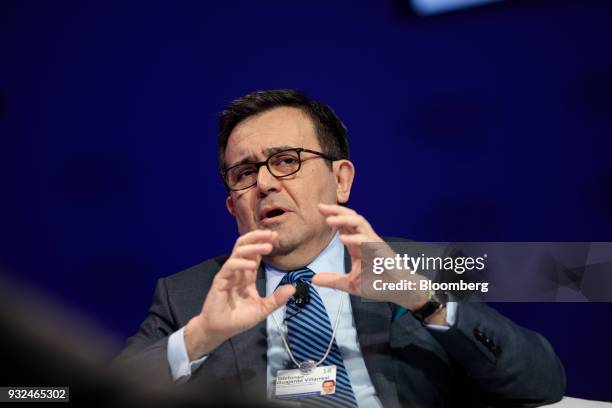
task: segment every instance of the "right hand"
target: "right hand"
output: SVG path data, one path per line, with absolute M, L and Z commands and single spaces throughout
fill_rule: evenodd
M 273 243 L 277 238 L 277 232 L 266 230 L 254 230 L 238 238 L 230 256 L 216 275 L 205 299 L 201 313 L 190 321 L 185 328 L 184 335 L 187 352 L 191 361 L 195 360 L 209 353 L 226 340 L 233 336 L 252 328 L 281 306 L 285 305 L 294 293 L 296 289 L 291 285 L 284 285 L 266 298 L 260 296 L 255 285 L 257 273 L 262 256 L 269 254 L 273 248 Z

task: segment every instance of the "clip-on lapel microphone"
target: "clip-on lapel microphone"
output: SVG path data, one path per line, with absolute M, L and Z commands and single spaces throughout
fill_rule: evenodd
M 309 289 L 309 285 L 303 281 L 299 281 L 298 280 L 295 287 L 296 291 L 292 298 L 290 299 L 289 304 L 293 303 L 298 307 L 298 311 L 292 315 L 283 319 L 286 321 L 294 317 L 309 303 L 310 299 Z

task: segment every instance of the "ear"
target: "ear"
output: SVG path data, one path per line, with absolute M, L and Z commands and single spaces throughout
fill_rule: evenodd
M 333 169 L 336 185 L 336 199 L 339 204 L 344 204 L 348 202 L 353 181 L 355 174 L 355 168 L 352 162 L 348 160 L 339 160 L 333 162 Z
M 231 195 L 228 195 L 226 199 L 226 207 L 228 211 L 231 215 L 235 217 L 234 203 L 233 202 Z

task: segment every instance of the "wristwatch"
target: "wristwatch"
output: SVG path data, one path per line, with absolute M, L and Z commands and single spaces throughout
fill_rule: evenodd
M 422 323 L 423 323 L 426 318 L 430 316 L 441 308 L 446 307 L 448 300 L 448 294 L 444 291 L 431 291 L 429 295 L 428 300 L 422 307 L 417 310 L 412 312 L 413 317 Z

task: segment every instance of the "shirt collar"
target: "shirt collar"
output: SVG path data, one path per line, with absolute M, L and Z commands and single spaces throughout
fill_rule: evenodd
M 344 257 L 344 247 L 339 238 L 339 234 L 337 231 L 330 242 L 306 267 L 312 270 L 315 274 L 321 272 L 332 272 L 340 274 L 345 274 Z M 270 265 L 264 263 L 266 275 L 266 290 L 267 294 L 271 294 L 276 288 L 284 276 L 288 271 L 277 269 Z

